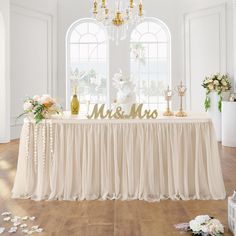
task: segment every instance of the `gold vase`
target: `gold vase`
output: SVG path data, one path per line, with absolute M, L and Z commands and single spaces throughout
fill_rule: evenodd
M 80 103 L 77 96 L 76 87 L 74 90 L 74 95 L 72 96 L 71 103 L 71 114 L 73 115 L 77 115 L 79 114 L 80 104 Z

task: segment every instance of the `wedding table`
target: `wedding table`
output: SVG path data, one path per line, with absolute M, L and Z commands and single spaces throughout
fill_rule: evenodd
M 36 125 L 35 122 L 25 119 L 20 140 L 18 163 L 12 198 L 30 198 L 36 200 L 74 200 L 115 199 L 127 200 L 136 199 L 151 201 L 157 201 L 161 199 L 180 199 L 184 200 L 193 199 L 222 199 L 226 197 L 220 162 L 217 140 L 211 119 L 204 116 L 191 115 L 185 118 L 169 117 L 160 117 L 154 120 L 89 120 L 68 116 L 61 118 L 46 120 Z

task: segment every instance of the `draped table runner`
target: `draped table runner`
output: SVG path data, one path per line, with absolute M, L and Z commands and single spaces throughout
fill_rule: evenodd
M 18 164 L 12 198 L 30 198 L 36 200 L 52 199 L 65 200 L 122 199 L 122 200 L 135 199 L 154 201 L 167 198 L 174 199 L 224 199 L 226 195 L 222 175 L 217 141 L 212 122 L 209 118 L 202 116 L 198 117 L 192 116 L 184 118 L 171 117 L 167 118 L 160 117 L 155 120 L 82 120 L 74 118 L 68 116 L 60 119 L 53 119 L 44 121 L 36 125 L 35 123 L 26 119 L 23 126 L 20 141 Z

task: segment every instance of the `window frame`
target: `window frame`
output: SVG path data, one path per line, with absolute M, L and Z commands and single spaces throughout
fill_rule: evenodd
M 101 30 L 103 30 L 105 36 L 105 40 L 104 44 L 106 45 L 106 54 L 105 58 L 106 68 L 106 104 L 110 104 L 110 92 L 109 73 L 109 40 L 107 32 L 103 24 L 92 18 L 82 18 L 72 23 L 68 30 L 67 30 L 65 42 L 65 46 L 66 50 L 65 49 L 66 57 L 66 95 L 66 109 L 70 111 L 70 98 L 72 94 L 71 92 L 70 81 L 70 76 L 71 68 L 70 70 L 71 64 L 70 47 L 72 43 L 71 42 L 71 38 L 72 34 L 80 24 L 87 23 L 93 23 L 99 26 Z M 90 42 L 86 43 L 80 43 L 83 44 L 90 44 Z M 87 33 L 83 35 L 83 36 L 87 34 Z
M 171 89 L 172 85 L 172 79 L 171 72 L 172 68 L 171 63 L 172 59 L 171 56 L 171 34 L 169 28 L 164 22 L 157 18 L 153 17 L 145 17 L 141 22 L 133 27 L 130 33 L 129 41 L 129 45 L 131 49 L 131 45 L 136 43 L 136 44 L 140 43 L 145 44 L 155 44 L 157 45 L 164 42 L 148 42 L 136 41 L 132 40 L 132 36 L 138 26 L 145 22 L 150 23 L 154 23 L 161 27 L 162 30 L 164 31 L 167 38 L 166 42 L 167 44 L 167 58 L 166 56 L 167 62 L 167 76 L 168 80 L 167 83 L 170 87 Z M 132 69 L 132 61 L 133 59 L 130 52 L 130 75 L 133 76 Z M 146 34 L 152 33 L 148 31 L 146 31 L 142 34 L 140 34 L 140 39 Z M 137 102 L 141 102 L 140 101 L 140 91 L 138 91 L 139 94 L 137 94 Z M 151 96 L 148 96 L 148 102 L 144 103 L 146 105 L 152 105 L 155 103 L 149 103 L 149 97 Z M 137 83 L 140 85 L 141 80 L 139 76 Z M 140 74 L 141 73 L 140 66 L 139 64 L 138 74 L 139 73 Z M 153 32 L 153 36 L 156 38 L 155 34 Z M 160 104 L 162 103 L 157 103 L 157 107 Z M 150 75 L 150 69 L 148 72 L 149 72 Z M 155 58 L 158 59 L 158 57 Z

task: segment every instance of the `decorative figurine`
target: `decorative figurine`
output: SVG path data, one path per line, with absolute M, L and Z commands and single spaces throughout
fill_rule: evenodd
M 165 99 L 167 102 L 167 110 L 162 114 L 165 116 L 173 116 L 174 114 L 170 109 L 170 102 L 172 98 L 173 94 L 173 93 L 172 89 L 171 91 L 168 85 L 167 90 L 164 91 L 165 95 Z
M 175 115 L 178 117 L 186 117 L 187 115 L 187 113 L 183 111 L 183 97 L 184 97 L 187 90 L 186 86 L 184 84 L 183 86 L 182 80 L 180 84 L 177 88 L 177 91 L 180 98 L 180 109 L 178 113 Z

